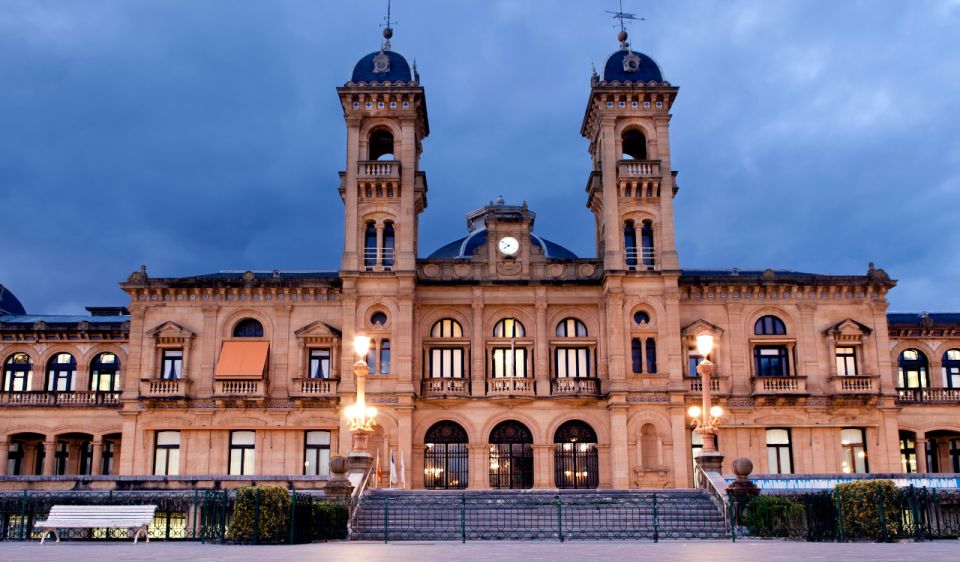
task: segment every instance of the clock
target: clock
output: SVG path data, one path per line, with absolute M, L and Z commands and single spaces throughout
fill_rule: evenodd
M 498 243 L 498 250 L 503 254 L 507 256 L 514 256 L 519 252 L 520 244 L 516 238 L 509 236 L 505 236 L 500 239 Z

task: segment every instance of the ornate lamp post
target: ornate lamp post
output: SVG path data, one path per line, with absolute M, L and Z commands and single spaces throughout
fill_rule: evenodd
M 697 336 L 697 349 L 704 359 L 696 368 L 701 377 L 702 395 L 702 406 L 691 406 L 687 412 L 693 420 L 692 425 L 701 436 L 703 443 L 702 453 L 697 462 L 706 469 L 715 468 L 718 472 L 723 458 L 716 449 L 715 438 L 720 417 L 723 413 L 722 407 L 712 405 L 711 386 L 711 377 L 715 371 L 715 366 L 708 358 L 714 346 L 714 340 L 712 335 Z
M 354 349 L 359 358 L 354 365 L 353 370 L 356 380 L 356 398 L 355 403 L 345 409 L 345 414 L 350 424 L 349 430 L 353 433 L 352 449 L 351 456 L 360 456 L 369 457 L 368 444 L 368 436 L 373 430 L 376 424 L 375 417 L 377 413 L 376 408 L 366 406 L 365 399 L 365 387 L 366 377 L 369 373 L 369 368 L 365 360 L 370 346 L 370 337 L 359 335 L 354 338 Z

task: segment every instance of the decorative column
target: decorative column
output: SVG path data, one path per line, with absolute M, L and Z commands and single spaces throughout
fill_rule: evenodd
M 101 475 L 102 464 L 103 442 L 99 440 L 92 441 L 92 457 L 90 475 Z
M 46 441 L 42 443 L 44 456 L 42 471 L 42 476 L 53 476 L 54 472 L 56 453 L 56 441 L 50 442 Z
M 0 476 L 6 475 L 8 460 L 9 446 L 10 444 L 5 440 L 0 440 Z
M 628 405 L 609 405 L 611 427 L 610 462 L 612 473 L 612 485 L 614 489 L 626 489 L 630 488 L 629 479 L 629 467 L 627 433 L 627 424 L 626 420 Z
M 540 489 L 553 488 L 555 485 L 551 477 L 552 469 L 552 462 L 551 453 L 556 449 L 554 445 L 536 444 L 532 446 L 534 451 L 534 489 Z
M 928 473 L 926 450 L 927 441 L 928 441 L 924 432 L 917 432 L 916 437 L 916 455 L 917 473 Z

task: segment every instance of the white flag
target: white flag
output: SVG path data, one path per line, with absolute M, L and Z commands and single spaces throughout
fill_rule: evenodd
M 394 453 L 391 448 L 390 455 L 390 482 L 391 486 L 397 484 L 397 472 L 395 460 Z
M 405 488 L 406 483 L 405 482 L 405 471 L 404 454 L 402 448 L 400 451 L 400 475 L 401 488 Z

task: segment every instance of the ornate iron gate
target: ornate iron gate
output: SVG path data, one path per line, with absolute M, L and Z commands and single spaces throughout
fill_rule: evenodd
M 494 488 L 533 488 L 533 464 L 532 433 L 522 424 L 513 420 L 500 423 L 491 431 L 490 440 L 489 473 L 490 486 Z
M 562 424 L 555 434 L 555 483 L 558 488 L 571 488 L 576 489 L 597 488 L 599 483 L 597 436 L 590 426 L 583 422 L 576 420 L 572 420 Z
M 468 440 L 466 432 L 460 425 L 450 421 L 443 421 L 432 426 L 425 435 L 426 450 L 424 454 L 424 487 L 430 489 L 461 489 L 466 488 L 468 481 Z

